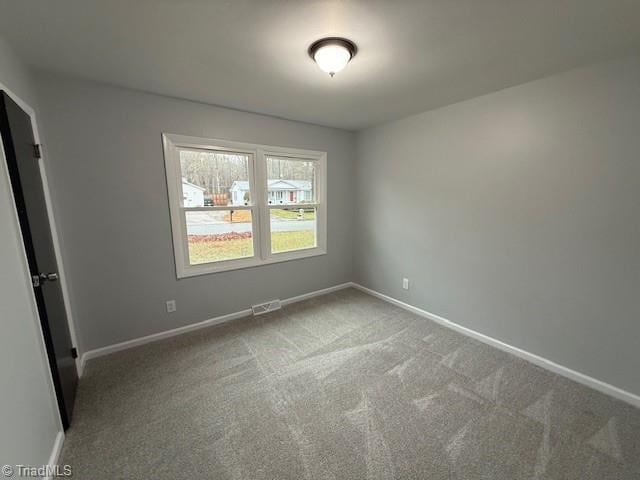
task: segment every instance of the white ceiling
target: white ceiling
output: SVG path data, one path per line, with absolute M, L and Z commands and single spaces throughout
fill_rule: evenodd
M 640 0 L 348 0 L 219 0 L 0 0 L 0 34 L 33 66 L 136 89 L 309 122 L 350 129 L 361 128 L 483 94 L 585 64 L 624 55 L 640 53 Z M 332 79 L 318 69 L 307 55 L 307 46 L 322 36 L 345 36 L 357 43 L 360 51 L 348 67 Z

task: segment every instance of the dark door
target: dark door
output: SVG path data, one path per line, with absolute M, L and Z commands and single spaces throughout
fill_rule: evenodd
M 1 92 L 0 105 L 0 131 L 26 252 L 46 348 L 64 429 L 68 428 L 71 418 L 78 378 L 74 359 L 75 355 L 70 335 L 60 282 L 58 280 L 58 269 L 47 211 L 39 163 L 39 148 L 36 147 L 30 117 L 5 92 Z

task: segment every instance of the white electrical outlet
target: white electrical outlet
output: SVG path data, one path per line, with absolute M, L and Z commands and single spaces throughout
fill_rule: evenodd
M 168 313 L 172 313 L 176 311 L 177 307 L 176 306 L 176 301 L 174 300 L 168 300 L 170 301 L 166 301 L 166 309 Z
M 403 278 L 402 281 L 402 288 L 406 290 L 409 290 L 409 279 L 407 278 Z

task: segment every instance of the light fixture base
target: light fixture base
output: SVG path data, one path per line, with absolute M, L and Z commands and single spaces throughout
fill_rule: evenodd
M 349 53 L 352 60 L 356 54 L 358 49 L 354 42 L 342 37 L 327 37 L 318 40 L 314 42 L 310 45 L 308 49 L 308 53 L 311 59 L 315 60 L 315 53 L 321 48 L 325 46 L 332 45 L 336 45 L 344 47 Z

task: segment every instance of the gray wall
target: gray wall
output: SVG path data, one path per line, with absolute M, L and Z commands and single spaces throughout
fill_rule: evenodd
M 48 168 L 56 216 L 62 239 L 66 273 L 70 284 L 72 307 L 82 350 L 88 350 L 163 331 L 247 308 L 256 303 L 274 298 L 285 298 L 349 281 L 352 277 L 352 215 L 355 135 L 349 132 L 205 105 L 46 74 L 39 74 L 37 87 L 47 134 L 44 140 L 44 150 L 50 161 Z M 174 133 L 328 151 L 328 255 L 249 269 L 176 280 L 161 137 L 162 132 Z M 176 298 L 178 311 L 167 315 L 164 301 Z
M 640 59 L 632 58 L 558 75 L 360 132 L 357 141 L 357 212 L 355 278 L 358 282 L 475 330 L 631 392 L 640 395 L 640 249 Z M 411 290 L 401 290 L 401 277 L 411 278 Z
M 0 397 L 0 464 L 44 465 L 48 462 L 57 434 L 61 429 L 37 316 L 10 188 L 4 156 L 0 154 L 0 371 L 0 383 L 2 391 Z M 0 38 L 0 83 L 35 108 L 35 97 L 28 73 L 4 42 Z

